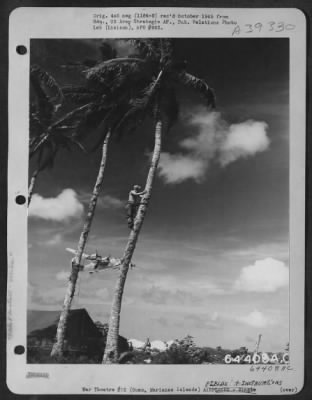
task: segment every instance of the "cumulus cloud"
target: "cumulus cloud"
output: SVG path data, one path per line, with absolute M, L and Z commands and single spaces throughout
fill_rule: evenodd
M 102 197 L 101 197 L 98 202 L 100 207 L 105 208 L 112 208 L 116 209 L 124 207 L 124 202 L 123 202 L 119 199 L 116 197 L 110 195 L 106 195 Z
M 219 159 L 222 166 L 224 166 L 240 158 L 245 158 L 266 150 L 269 146 L 270 141 L 266 134 L 266 130 L 268 126 L 265 122 L 261 122 L 250 120 L 242 123 L 230 125 L 229 128 L 228 134 L 221 146 Z
M 29 217 L 39 218 L 47 220 L 59 221 L 67 221 L 68 219 L 80 217 L 83 212 L 83 207 L 82 203 L 78 200 L 77 195 L 75 191 L 71 189 L 64 189 L 57 197 L 51 198 L 45 198 L 35 193 L 30 204 L 29 213 Z
M 163 152 L 161 155 L 158 172 L 159 176 L 163 178 L 166 183 L 179 183 L 187 179 L 192 178 L 196 180 L 196 181 L 200 181 L 205 171 L 205 166 L 201 160 L 197 160 L 191 157 L 185 156 L 180 154 L 176 154 L 178 155 Z
M 258 328 L 263 328 L 272 323 L 272 320 L 266 316 L 261 312 L 257 310 L 251 311 L 248 315 L 239 317 L 236 319 L 240 322 L 242 322 L 250 326 Z
M 251 157 L 258 153 L 268 149 L 270 141 L 267 135 L 268 124 L 265 122 L 250 120 L 235 124 L 228 124 L 222 117 L 220 112 L 212 112 L 208 113 L 205 109 L 200 107 L 195 109 L 191 116 L 186 116 L 186 122 L 191 133 L 192 131 L 192 136 L 183 140 L 178 144 L 182 151 L 177 154 L 172 154 L 163 152 L 160 157 L 158 174 L 168 184 L 180 183 L 188 179 L 192 179 L 199 183 L 204 179 L 207 170 L 212 161 L 224 167 L 238 159 Z
M 39 243 L 48 246 L 55 246 L 61 243 L 63 239 L 63 235 L 59 233 L 58 233 L 54 235 L 49 239 L 44 241 L 42 241 Z
M 289 270 L 284 262 L 271 258 L 265 258 L 265 259 L 257 261 L 253 264 L 242 268 L 239 278 L 234 283 L 234 290 L 249 292 L 274 292 L 283 287 L 288 286 L 289 276 Z
M 110 195 L 101 195 L 98 197 L 97 204 L 97 208 L 100 209 L 118 209 L 124 207 L 124 202 L 118 198 L 114 196 Z M 91 197 L 90 193 L 82 193 L 79 195 L 79 199 L 83 204 L 88 205 Z

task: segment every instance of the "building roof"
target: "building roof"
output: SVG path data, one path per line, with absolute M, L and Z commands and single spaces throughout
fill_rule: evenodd
M 42 336 L 55 336 L 56 330 L 60 315 L 60 311 L 32 310 L 28 310 L 27 315 L 27 335 L 34 336 L 38 335 Z M 69 329 L 67 330 L 69 338 L 73 336 L 78 337 L 88 336 L 89 337 L 101 337 L 102 335 L 85 309 L 74 309 L 69 311 L 68 325 Z

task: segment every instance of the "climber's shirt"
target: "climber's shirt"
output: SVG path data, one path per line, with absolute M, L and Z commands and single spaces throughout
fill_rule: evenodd
M 128 203 L 133 204 L 138 204 L 140 201 L 141 196 L 145 193 L 143 192 L 136 192 L 135 190 L 131 190 L 129 193 Z

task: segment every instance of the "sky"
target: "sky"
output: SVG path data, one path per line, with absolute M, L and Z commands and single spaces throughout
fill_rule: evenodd
M 163 148 L 150 204 L 133 258 L 136 268 L 129 271 L 122 304 L 120 334 L 128 338 L 170 340 L 191 334 L 199 346 L 220 346 L 232 349 L 245 346 L 253 351 L 258 335 L 262 334 L 262 351 L 283 351 L 288 341 L 289 281 L 288 233 L 289 121 L 288 109 L 289 69 L 288 39 L 176 39 L 177 59 L 186 60 L 188 72 L 206 80 L 216 93 L 217 109 L 208 113 L 199 95 L 186 88 L 177 88 L 180 105 L 179 119 L 163 140 Z M 88 202 L 96 177 L 101 155 L 100 150 L 90 154 L 60 151 L 53 168 L 40 173 L 29 211 L 29 284 L 28 307 L 32 309 L 58 310 L 62 305 L 71 264 L 71 255 L 65 251 L 66 247 L 76 248 Z M 136 183 L 144 186 L 153 144 L 153 123 L 147 120 L 134 134 L 111 142 L 102 190 L 86 251 L 121 257 L 129 234 L 124 207 L 131 187 Z M 66 70 L 62 66 L 67 63 L 99 58 L 100 40 L 33 40 L 31 44 L 31 63 L 36 63 L 54 76 L 61 86 L 71 83 L 82 83 L 81 74 L 75 70 Z M 93 319 L 108 322 L 112 298 L 118 272 L 113 270 L 91 275 L 81 272 L 72 308 L 86 308 Z M 119 56 L 127 56 L 130 51 L 128 41 L 111 41 Z M 32 161 L 29 173 L 36 167 Z M 90 131 L 90 143 L 95 139 Z

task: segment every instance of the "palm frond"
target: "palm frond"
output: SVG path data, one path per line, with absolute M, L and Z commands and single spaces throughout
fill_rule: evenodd
M 151 61 L 155 61 L 160 60 L 161 56 L 161 44 L 159 39 L 130 39 L 130 41 L 138 52 L 140 56 Z
M 161 82 L 163 74 L 163 71 L 161 70 L 156 78 L 145 88 L 144 88 L 142 96 L 137 98 L 133 101 L 133 105 L 137 105 L 139 107 L 143 109 L 148 107 L 148 105 L 152 102 L 161 86 Z
M 100 92 L 81 86 L 66 86 L 62 88 L 64 95 L 65 98 L 70 100 L 73 103 L 78 105 L 82 105 L 90 102 L 98 100 L 102 95 Z
M 50 129 L 60 126 L 65 123 L 68 124 L 72 123 L 76 123 L 78 122 L 80 118 L 84 117 L 85 113 L 93 107 L 95 105 L 91 102 L 86 104 L 82 106 L 78 107 L 71 111 L 66 114 L 53 123 L 51 124 Z
M 156 92 L 160 85 L 163 74 L 163 71 L 161 70 L 156 78 L 157 79 L 154 79 L 148 87 L 143 91 L 145 96 L 150 97 L 152 97 Z
M 99 127 L 99 126 L 109 111 L 109 108 L 105 109 L 94 103 L 90 109 L 89 109 L 76 120 L 76 125 L 72 135 L 75 139 L 81 141 L 88 140 L 91 134 L 93 136 L 95 135 Z
M 80 62 L 69 62 L 60 66 L 62 69 L 69 70 L 78 70 L 80 69 L 81 71 L 87 69 L 85 68 L 90 68 L 95 66 L 97 64 L 97 60 L 91 59 L 86 59 Z
M 87 154 L 88 153 L 89 153 L 85 147 L 83 146 L 81 142 L 73 137 L 70 138 L 70 139 L 72 143 L 73 144 L 77 146 L 82 152 Z
M 104 61 L 85 71 L 86 77 L 88 79 L 97 78 L 100 80 L 103 74 L 106 74 L 110 72 L 118 72 L 122 65 L 125 64 L 133 64 L 144 63 L 144 60 L 143 60 L 139 58 L 129 58 L 125 57 L 123 58 L 116 58 L 109 60 Z
M 122 103 L 120 102 L 128 101 L 132 97 L 137 97 L 144 87 L 148 84 L 155 73 L 153 70 L 152 66 L 141 59 L 134 58 L 124 58 L 120 59 L 116 59 L 103 62 L 87 73 L 87 84 L 90 89 L 100 91 L 108 96 L 113 98 L 115 102 Z
M 114 125 L 112 131 L 119 137 L 120 137 L 133 129 L 134 125 L 136 128 L 145 119 L 148 114 L 152 112 L 152 107 L 147 107 L 147 104 L 144 104 L 135 102 L 131 102 L 128 106 L 124 113 L 120 118 Z
M 77 108 L 66 114 L 49 126 L 47 130 L 42 130 L 41 134 L 40 134 L 35 137 L 30 139 L 29 147 L 30 147 L 29 153 L 29 157 L 32 158 L 40 150 L 45 147 L 62 146 L 68 148 L 69 143 L 67 143 L 68 140 L 77 145 L 77 139 L 74 132 L 71 137 L 66 136 L 66 133 L 72 131 L 76 132 L 78 126 L 81 120 L 85 115 L 86 111 L 92 106 L 92 103 L 82 106 Z
M 94 89 L 92 89 L 86 86 L 68 85 L 62 87 L 62 91 L 65 96 L 69 94 L 73 93 L 90 94 L 88 93 L 100 95 L 101 93 L 102 92 Z
M 87 68 L 91 68 L 97 65 L 102 61 L 104 61 L 116 58 L 116 49 L 113 48 L 110 44 L 105 41 L 102 41 L 98 49 L 100 54 L 100 61 L 96 59 L 87 58 L 82 61 L 77 62 L 75 61 L 68 62 L 65 64 L 61 65 L 61 67 L 68 70 L 73 69 L 79 69 L 84 70 Z
M 124 105 L 124 109 L 118 120 L 114 125 L 113 130 L 119 137 L 127 132 L 132 131 L 135 124 L 139 125 L 147 116 L 153 113 L 154 105 L 156 97 L 160 90 L 161 86 L 161 82 L 163 75 L 163 71 L 160 71 L 157 77 L 152 80 L 143 90 L 140 96 L 132 98 Z
M 32 158 L 37 152 L 37 151 L 41 149 L 48 140 L 49 136 L 49 133 L 45 132 L 44 131 L 41 135 L 35 138 L 34 139 L 31 143 L 31 146 L 29 152 L 29 157 Z
M 135 48 L 138 52 L 138 56 L 139 56 L 150 62 L 160 64 L 162 68 L 171 61 L 173 55 L 174 43 L 174 39 L 165 39 L 154 38 L 150 39 L 129 39 Z
M 61 88 L 53 77 L 52 75 L 51 75 L 46 71 L 41 68 L 37 65 L 32 65 L 31 68 L 30 72 L 31 78 L 36 80 L 38 81 L 42 89 L 50 98 L 52 102 L 56 102 L 61 103 L 63 99 L 63 95 L 62 90 Z M 50 89 L 50 93 L 48 93 L 49 88 Z M 48 94 L 52 93 L 52 95 Z
M 194 75 L 188 73 L 184 71 L 182 72 L 176 75 L 176 76 L 179 82 L 183 84 L 187 87 L 189 87 L 197 91 L 201 94 L 205 101 L 207 106 L 210 107 L 215 108 L 216 106 L 216 102 L 214 90 L 208 86 L 208 84 L 203 80 L 194 76 Z
M 60 132 L 68 132 L 76 129 L 77 125 L 77 123 L 74 123 L 70 125 L 63 124 L 65 125 L 59 125 L 55 128 L 54 129 Z
M 29 134 L 30 138 L 34 138 L 39 136 L 44 130 L 45 128 L 41 122 L 37 111 L 32 111 L 34 112 L 30 112 L 29 119 Z
M 37 117 L 42 125 L 46 127 L 51 123 L 55 108 L 53 103 L 46 94 L 42 88 L 39 82 L 32 76 L 30 77 L 31 83 L 31 87 L 35 93 L 36 101 L 36 105 L 35 105 Z
M 101 145 L 106 136 L 107 132 L 111 130 L 112 124 L 112 118 L 115 112 L 115 106 L 111 105 L 105 109 L 98 108 L 95 113 L 94 111 L 80 124 L 78 132 L 75 137 L 80 137 L 82 138 L 88 135 L 92 134 L 94 142 L 90 150 L 92 152 L 96 150 Z
M 160 62 L 161 67 L 164 68 L 168 66 L 172 63 L 173 53 L 173 39 L 156 39 L 159 40 L 160 46 L 161 55 Z
M 46 133 L 42 134 L 40 138 L 37 138 L 36 142 L 32 142 L 30 146 L 30 159 L 36 154 L 50 153 L 55 154 L 60 148 L 64 148 L 70 152 L 72 145 L 79 147 L 83 152 L 87 152 L 83 145 L 75 138 L 73 134 L 69 135 L 65 134 L 62 129 L 55 129 Z
M 174 39 L 170 38 L 166 38 L 162 39 L 158 39 L 161 40 L 161 44 L 163 53 L 163 55 L 172 57 L 173 56 L 174 46 Z

